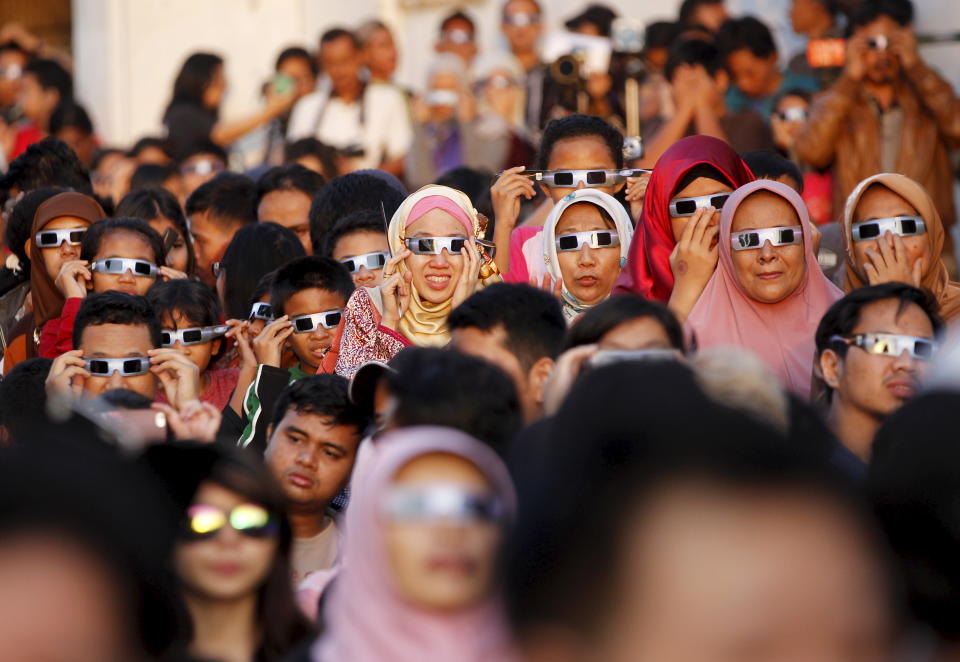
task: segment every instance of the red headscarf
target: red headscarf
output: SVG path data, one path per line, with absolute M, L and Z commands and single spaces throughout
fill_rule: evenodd
M 750 170 L 729 144 L 714 137 L 698 135 L 684 138 L 673 144 L 658 160 L 649 181 L 643 208 L 631 247 L 629 258 L 614 286 L 614 292 L 633 292 L 648 299 L 666 302 L 672 293 L 674 281 L 668 258 L 676 245 L 673 234 L 669 212 L 669 204 L 676 188 L 687 174 L 697 165 L 711 165 L 727 178 L 732 188 L 736 189 L 755 179 Z

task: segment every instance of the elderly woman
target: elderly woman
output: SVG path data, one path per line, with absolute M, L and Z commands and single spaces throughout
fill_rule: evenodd
M 819 267 L 814 250 L 811 225 L 804 202 L 793 189 L 773 181 L 761 180 L 743 186 L 733 193 L 723 206 L 719 231 L 719 265 L 687 319 L 686 326 L 700 347 L 735 346 L 751 350 L 778 376 L 788 390 L 803 398 L 809 397 L 815 351 L 814 336 L 819 321 L 831 304 L 842 296 L 842 292 L 825 277 Z

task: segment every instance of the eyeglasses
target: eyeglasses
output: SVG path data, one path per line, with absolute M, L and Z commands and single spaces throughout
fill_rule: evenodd
M 195 174 L 201 176 L 222 171 L 225 167 L 224 163 L 218 159 L 202 159 L 183 165 L 180 170 L 183 175 Z
M 889 38 L 885 35 L 882 34 L 867 40 L 867 45 L 869 49 L 879 51 L 885 51 L 889 46 Z
M 807 109 L 801 106 L 793 106 L 777 112 L 776 114 L 782 121 L 805 122 L 808 116 Z
M 519 12 L 512 14 L 505 14 L 503 17 L 503 23 L 519 27 L 525 27 L 531 25 L 539 24 L 541 19 L 539 14 L 525 13 Z
M 450 254 L 459 254 L 461 250 L 469 245 L 469 239 L 462 237 L 419 237 L 405 239 L 404 243 L 411 252 L 417 255 L 440 255 L 444 249 Z
M 909 216 L 873 219 L 852 224 L 851 233 L 854 242 L 872 240 L 877 238 L 889 231 L 901 237 L 921 235 L 926 232 L 925 222 L 921 217 Z
M 251 503 L 244 503 L 228 511 L 206 504 L 196 504 L 188 508 L 186 521 L 184 524 L 183 537 L 189 540 L 200 540 L 212 538 L 228 524 L 235 530 L 251 538 L 266 538 L 276 535 L 279 529 L 278 519 L 262 506 Z
M 15 80 L 21 77 L 23 73 L 23 69 L 20 65 L 11 64 L 0 68 L 0 78 L 4 78 L 10 80 Z
M 731 246 L 734 251 L 754 250 L 760 248 L 768 241 L 774 246 L 796 245 L 803 243 L 802 226 L 790 226 L 737 232 L 731 234 Z
M 618 233 L 604 230 L 606 231 L 590 231 L 580 232 L 562 235 L 556 237 L 556 246 L 558 252 L 580 251 L 585 245 L 595 249 L 616 247 L 620 245 Z
M 302 334 L 312 332 L 319 326 L 329 329 L 337 327 L 341 320 L 342 314 L 342 310 L 332 310 L 318 313 L 297 316 L 290 319 L 293 324 L 294 333 Z
M 582 183 L 586 188 L 603 187 L 610 187 L 618 184 L 631 177 L 637 177 L 653 171 L 646 169 L 626 169 L 616 170 L 596 169 L 598 170 L 530 170 L 519 173 L 537 181 L 541 181 L 549 187 L 554 188 L 570 188 L 578 186 Z
M 135 276 L 142 277 L 157 278 L 159 271 L 158 267 L 154 264 L 142 260 L 127 258 L 107 258 L 94 262 L 91 266 L 89 270 L 104 274 L 123 274 L 129 271 Z
M 669 213 L 672 218 L 687 217 L 692 216 L 698 209 L 710 207 L 720 210 L 731 195 L 728 193 L 716 194 L 686 198 L 679 198 L 670 202 L 669 207 Z
M 225 271 L 224 262 L 220 261 L 211 263 L 211 270 L 213 275 L 215 279 L 218 279 L 223 272 Z
M 220 325 L 216 326 L 202 327 L 173 330 L 161 330 L 161 345 L 164 347 L 170 347 L 179 342 L 184 346 L 196 345 L 206 343 L 224 335 L 230 328 L 226 325 Z
M 504 509 L 501 500 L 494 495 L 467 491 L 461 485 L 438 483 L 416 487 L 403 487 L 397 486 L 390 490 L 383 502 L 383 512 L 390 519 L 396 521 L 423 521 L 447 519 L 465 523 L 477 521 L 496 522 L 504 519 Z
M 150 363 L 149 357 L 134 357 L 132 358 L 100 358 L 84 359 L 84 367 L 91 376 L 108 377 L 117 372 L 124 377 L 129 377 L 143 375 L 149 373 Z
M 504 89 L 517 86 L 518 82 L 512 78 L 502 74 L 496 74 L 491 76 L 484 81 L 484 84 L 496 89 Z
M 836 335 L 830 337 L 830 342 L 839 342 L 858 347 L 871 354 L 882 356 L 898 357 L 906 350 L 912 358 L 925 361 L 931 361 L 938 348 L 938 344 L 929 339 L 905 335 L 878 333 L 864 333 L 866 334 Z
M 66 228 L 68 229 L 47 230 L 39 232 L 35 235 L 35 239 L 36 245 L 40 248 L 53 248 L 58 247 L 65 243 L 72 246 L 80 245 L 87 228 Z
M 374 270 L 383 268 L 390 256 L 390 252 L 375 252 L 355 256 L 340 261 L 347 269 L 351 274 L 359 271 L 362 266 L 369 270 Z
M 274 319 L 272 307 L 269 303 L 263 302 L 255 302 L 252 306 L 249 318 L 252 319 L 259 319 L 267 321 L 273 321 Z
M 467 30 L 459 29 L 450 29 L 442 32 L 440 36 L 442 41 L 448 41 L 457 44 L 465 44 L 473 42 L 474 38 L 473 33 Z

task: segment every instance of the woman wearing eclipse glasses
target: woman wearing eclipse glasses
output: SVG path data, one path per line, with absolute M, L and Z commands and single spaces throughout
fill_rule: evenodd
M 842 292 L 828 280 L 819 267 L 814 250 L 811 225 L 805 204 L 793 189 L 774 181 L 760 180 L 741 187 L 730 196 L 721 213 L 719 233 L 719 265 L 687 319 L 686 326 L 700 348 L 735 346 L 752 351 L 778 376 L 789 391 L 804 399 L 809 396 L 815 350 L 814 335 L 820 320 L 831 304 L 842 296 Z
M 844 289 L 848 292 L 860 287 L 894 281 L 904 282 L 930 291 L 939 303 L 941 317 L 947 322 L 960 315 L 960 284 L 950 281 L 947 269 L 941 259 L 945 241 L 945 227 L 930 195 L 920 184 L 903 175 L 887 173 L 872 176 L 857 186 L 847 200 L 841 229 L 846 253 Z

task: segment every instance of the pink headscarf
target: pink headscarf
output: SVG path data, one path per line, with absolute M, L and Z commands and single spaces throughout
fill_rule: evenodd
M 736 346 L 752 351 L 781 379 L 788 390 L 805 399 L 809 397 L 815 348 L 814 335 L 821 318 L 832 303 L 842 297 L 842 291 L 830 282 L 822 272 L 815 256 L 809 215 L 800 196 L 788 186 L 769 180 L 758 180 L 738 188 L 726 202 L 721 213 L 719 239 L 719 265 L 686 321 L 686 328 L 694 333 L 699 347 Z M 802 225 L 805 265 L 804 279 L 795 291 L 782 301 L 770 304 L 759 302 L 749 297 L 738 282 L 732 261 L 731 234 L 732 222 L 738 208 L 750 195 L 759 191 L 768 191 L 783 198 L 794 207 Z
M 327 631 L 312 648 L 311 657 L 314 662 L 511 662 L 516 659 L 503 618 L 500 602 L 494 594 L 466 611 L 455 613 L 436 613 L 419 608 L 404 601 L 393 586 L 380 511 L 383 497 L 398 470 L 410 460 L 428 453 L 450 453 L 470 461 L 485 475 L 511 515 L 515 512 L 515 495 L 509 475 L 502 462 L 491 449 L 460 431 L 438 427 L 411 427 L 389 433 L 377 441 L 378 451 L 352 496 L 345 523 L 344 565 L 323 608 Z

